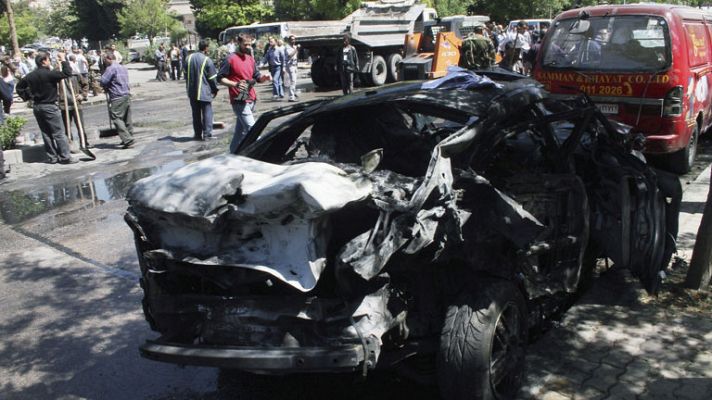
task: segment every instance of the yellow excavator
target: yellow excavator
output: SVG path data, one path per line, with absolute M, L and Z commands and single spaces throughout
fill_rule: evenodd
M 488 16 L 450 16 L 426 23 L 422 32 L 413 33 L 405 35 L 405 57 L 400 64 L 399 80 L 435 79 L 445 75 L 449 66 L 458 65 L 460 55 L 459 51 L 463 38 L 473 31 L 476 26 L 481 26 L 490 20 Z

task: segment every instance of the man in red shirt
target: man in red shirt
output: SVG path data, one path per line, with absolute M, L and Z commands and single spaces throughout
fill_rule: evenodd
M 256 94 L 253 87 L 256 82 L 265 82 L 272 78 L 268 75 L 262 75 L 259 71 L 250 50 L 252 37 L 241 33 L 238 37 L 238 46 L 235 52 L 229 55 L 223 64 L 218 74 L 219 82 L 229 87 L 229 96 L 233 111 L 236 116 L 236 121 L 233 138 L 230 145 L 230 152 L 234 153 L 255 122 L 253 114 L 256 98 Z

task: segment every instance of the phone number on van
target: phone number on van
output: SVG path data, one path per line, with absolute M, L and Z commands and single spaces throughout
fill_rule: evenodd
M 629 83 L 625 82 L 621 85 L 580 85 L 578 89 L 590 96 L 602 95 L 609 96 L 632 96 L 633 92 L 632 86 Z

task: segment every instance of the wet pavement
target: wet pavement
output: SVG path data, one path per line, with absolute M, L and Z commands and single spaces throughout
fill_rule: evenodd
M 61 166 L 38 163 L 19 165 L 0 186 L 0 306 L 3 310 L 0 326 L 0 399 L 163 399 L 360 398 L 384 399 L 389 398 L 431 399 L 437 396 L 433 388 L 419 386 L 388 375 L 375 375 L 365 384 L 343 376 L 291 377 L 267 379 L 207 368 L 182 368 L 139 358 L 136 346 L 155 335 L 144 321 L 140 306 L 142 293 L 137 283 L 138 269 L 132 233 L 123 221 L 126 191 L 133 182 L 154 173 L 173 170 L 199 159 L 226 151 L 233 119 L 224 90 L 215 102 L 216 120 L 226 121 L 226 129 L 217 130 L 218 141 L 191 142 L 190 115 L 181 82 L 162 83 L 146 81 L 132 89 L 137 145 L 133 149 L 117 150 L 118 138 L 98 139 L 97 130 L 106 126 L 106 104 L 87 105 L 85 116 L 97 161 Z M 638 398 L 707 399 L 712 391 L 712 359 L 709 315 L 644 302 L 636 284 L 620 272 L 604 273 L 594 286 L 555 326 L 531 346 L 527 383 L 520 398 L 555 399 Z M 712 160 L 712 140 L 704 136 L 697 165 L 680 180 L 690 192 L 703 190 L 706 182 L 694 183 Z M 700 218 L 684 220 L 687 251 Z M 302 101 L 339 93 L 303 91 Z M 287 103 L 266 101 L 259 103 L 262 112 Z M 269 85 L 261 85 L 258 96 L 269 99 Z M 29 114 L 28 132 L 37 128 Z M 702 209 L 687 209 L 698 218 Z M 699 198 L 689 200 L 699 205 Z

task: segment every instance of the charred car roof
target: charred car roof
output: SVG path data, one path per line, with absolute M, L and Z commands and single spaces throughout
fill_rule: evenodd
M 548 94 L 540 83 L 529 78 L 503 70 L 497 70 L 481 75 L 482 80 L 468 81 L 460 76 L 449 76 L 433 81 L 413 83 L 396 83 L 385 87 L 327 100 L 318 100 L 264 113 L 260 120 L 268 120 L 278 113 L 301 112 L 297 118 L 306 121 L 311 121 L 321 115 L 340 112 L 361 107 L 371 107 L 385 104 L 408 103 L 412 106 L 421 105 L 428 113 L 439 114 L 466 122 L 471 117 L 487 117 L 492 120 L 506 117 L 513 110 L 530 107 L 532 103 L 548 98 Z M 300 124 L 296 119 L 288 121 L 278 128 L 266 134 L 260 131 L 264 126 L 258 120 L 252 131 L 239 147 L 236 153 L 245 154 L 243 150 L 258 139 L 268 139 L 284 130 Z M 489 80 L 489 75 L 498 81 Z

